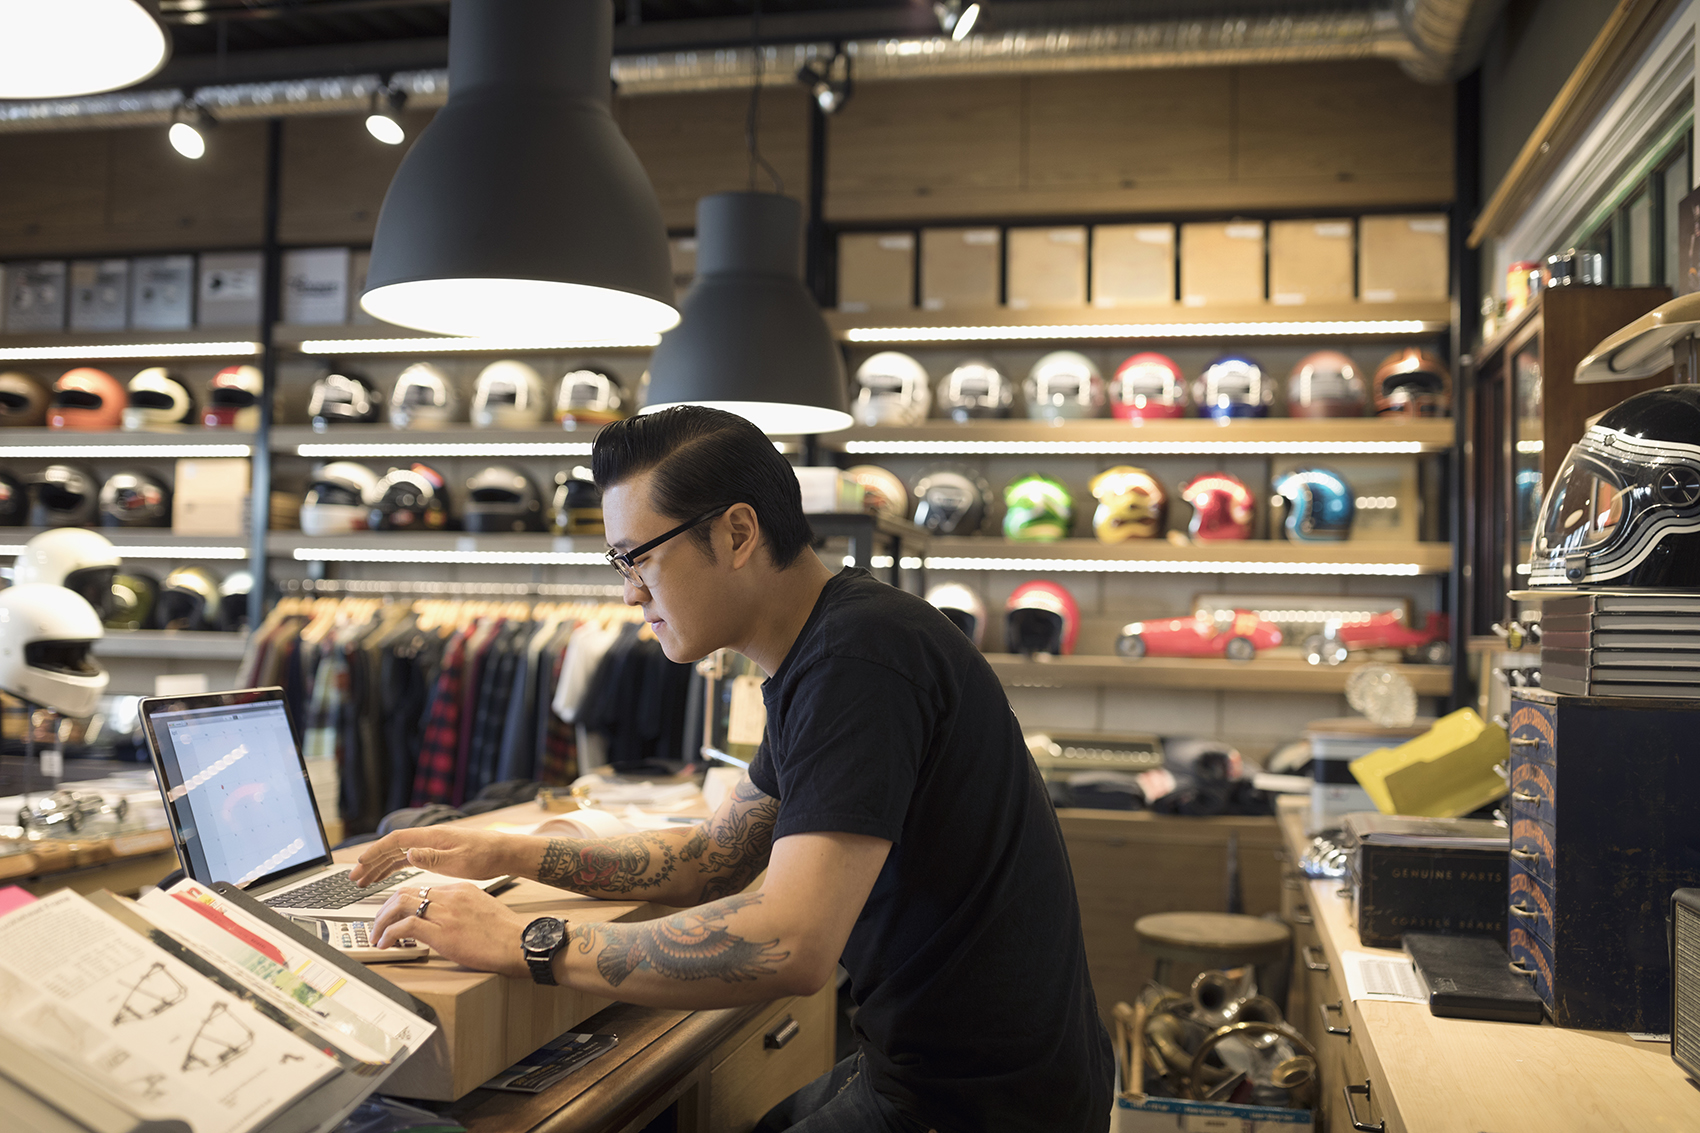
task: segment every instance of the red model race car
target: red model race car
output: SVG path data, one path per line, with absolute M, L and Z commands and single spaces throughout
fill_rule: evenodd
M 1450 620 L 1447 614 L 1429 613 L 1422 628 L 1405 624 L 1396 610 L 1373 615 L 1365 621 L 1350 623 L 1329 622 L 1323 633 L 1310 636 L 1305 642 L 1306 658 L 1313 664 L 1341 664 L 1350 652 L 1380 649 L 1401 649 L 1408 660 L 1440 664 L 1451 662 Z
M 1283 637 L 1277 626 L 1261 619 L 1253 611 L 1235 610 L 1231 617 L 1213 618 L 1202 614 L 1154 621 L 1130 623 L 1124 627 L 1116 643 L 1116 651 L 1122 657 L 1135 659 L 1147 656 L 1223 656 L 1234 661 L 1251 661 L 1258 651 L 1280 645 Z

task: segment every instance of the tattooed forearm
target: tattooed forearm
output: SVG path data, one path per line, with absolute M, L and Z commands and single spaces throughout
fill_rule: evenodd
M 789 951 L 777 949 L 778 940 L 750 941 L 728 930 L 728 916 L 761 900 L 761 893 L 734 896 L 658 920 L 634 924 L 604 924 L 575 927 L 579 952 L 588 954 L 602 944 L 595 957 L 598 971 L 611 987 L 618 987 L 635 972 L 646 969 L 663 978 L 688 981 L 715 978 L 733 984 L 776 973 L 778 964 L 789 958 Z
M 544 848 L 538 871 L 538 881 L 587 894 L 628 894 L 661 888 L 672 880 L 676 872 L 678 859 L 668 839 L 655 832 L 608 839 L 591 840 L 550 838 Z
M 699 900 L 709 901 L 742 891 L 767 865 L 771 850 L 772 832 L 778 811 L 778 801 L 759 791 L 746 776 L 734 789 L 731 807 L 716 821 L 701 827 L 679 853 L 682 861 L 696 862 L 704 884 Z

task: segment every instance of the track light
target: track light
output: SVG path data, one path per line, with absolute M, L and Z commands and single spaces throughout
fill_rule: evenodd
M 848 58 L 840 49 L 828 60 L 810 60 L 798 70 L 798 80 L 809 88 L 811 95 L 823 113 L 829 115 L 836 113 L 851 96 L 852 84 Z M 834 77 L 842 69 L 842 77 Z
M 197 160 L 204 156 L 206 149 L 205 132 L 213 126 L 215 121 L 209 112 L 190 97 L 178 105 L 173 111 L 173 121 L 168 132 L 168 138 L 172 147 L 185 158 Z
M 960 42 L 968 36 L 976 25 L 981 13 L 982 5 L 978 3 L 963 4 L 961 0 L 942 0 L 933 4 L 933 10 L 942 30 L 954 40 Z
M 370 101 L 369 114 L 365 121 L 366 130 L 378 141 L 387 145 L 400 145 L 405 139 L 406 135 L 398 120 L 406 102 L 406 92 L 386 83 L 372 91 Z

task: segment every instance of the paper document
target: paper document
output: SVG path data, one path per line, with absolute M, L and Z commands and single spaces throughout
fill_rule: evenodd
M 0 918 L 0 1026 L 15 1040 L 67 1061 L 146 1117 L 181 1117 L 198 1133 L 248 1133 L 339 1071 L 331 1057 L 281 1028 L 72 891 L 63 890 Z
M 1349 998 L 1353 1001 L 1374 1000 L 1428 1004 L 1427 989 L 1408 956 L 1388 957 L 1360 951 L 1344 951 L 1341 955 Z

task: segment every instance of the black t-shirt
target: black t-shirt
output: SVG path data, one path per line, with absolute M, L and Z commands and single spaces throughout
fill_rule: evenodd
M 829 581 L 787 658 L 762 688 L 768 714 L 766 737 L 750 769 L 752 782 L 780 803 L 773 838 L 813 831 L 877 836 L 894 844 L 841 957 L 859 1008 L 853 1022 L 873 1085 L 908 1114 L 938 1129 L 1099 1133 L 1109 1126 L 1113 1085 L 1112 1049 L 1099 1017 L 1085 959 L 1076 892 L 1059 825 L 998 678 L 964 633 L 926 601 L 848 569 Z

